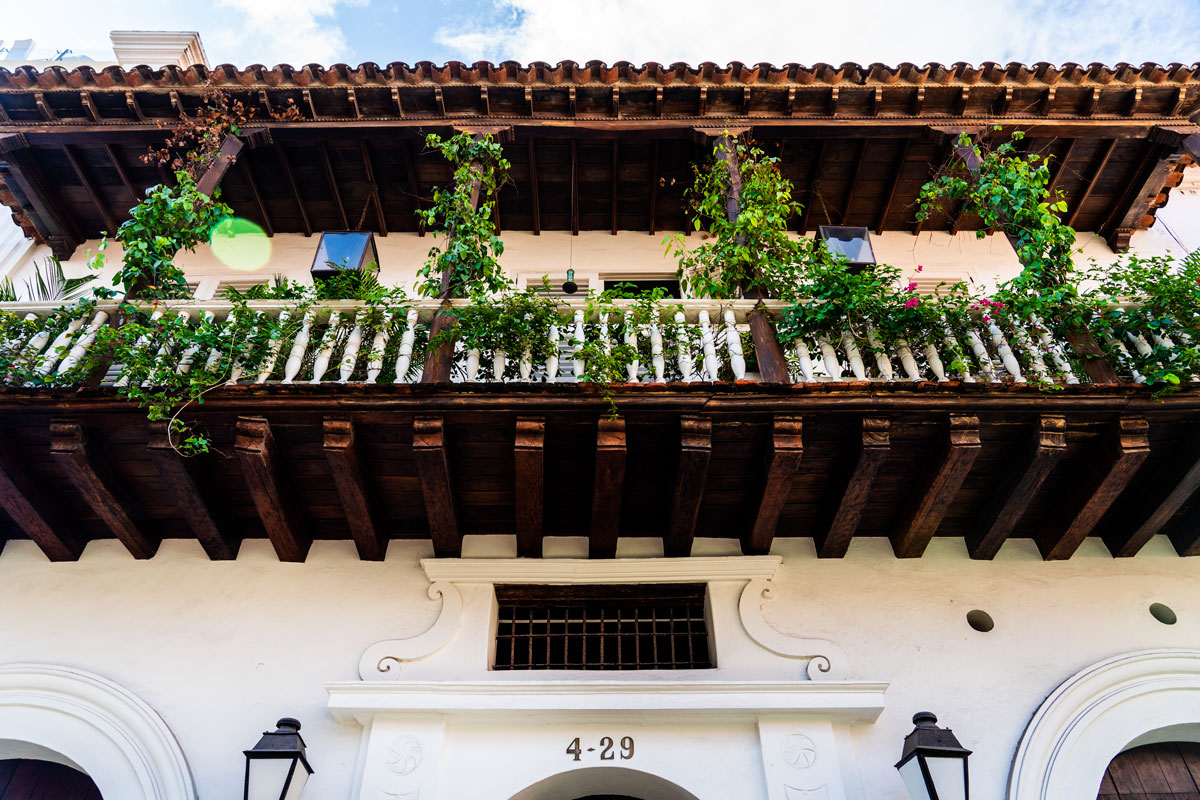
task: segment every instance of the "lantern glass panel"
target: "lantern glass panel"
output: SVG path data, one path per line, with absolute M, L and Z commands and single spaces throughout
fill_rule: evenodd
M 910 797 L 914 800 L 933 800 L 930 795 L 920 767 L 920 761 L 918 757 L 913 757 L 899 767 L 898 770 Z
M 928 756 L 924 759 L 937 792 L 937 800 L 967 800 L 965 763 L 965 759 L 954 757 L 932 757 Z
M 297 758 L 256 758 L 252 757 L 247 759 L 247 783 L 246 800 L 280 800 L 289 774 L 296 762 Z M 307 774 L 301 766 L 296 771 Z
M 283 797 L 283 800 L 298 800 L 305 785 L 309 777 L 309 772 L 302 764 L 298 763 L 295 769 L 290 783 L 286 792 Z

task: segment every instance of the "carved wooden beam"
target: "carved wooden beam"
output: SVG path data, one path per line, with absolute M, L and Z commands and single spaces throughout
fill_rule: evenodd
M 806 234 L 811 213 L 820 191 L 820 176 L 823 168 L 827 139 L 822 138 L 819 144 L 813 170 L 808 184 L 807 199 L 801 214 L 798 229 L 801 235 Z
M 901 153 L 891 180 L 887 196 L 879 215 L 875 229 L 876 235 L 882 235 L 887 218 L 893 204 L 897 190 L 908 156 L 911 140 L 905 139 L 901 149 Z
M 846 225 L 859 184 L 867 152 L 868 140 L 864 138 L 860 141 L 855 162 L 855 166 L 842 208 L 840 216 L 840 224 Z
M 544 457 L 545 417 L 517 417 L 514 449 L 515 503 L 515 515 L 518 557 L 541 558 L 544 533 Z
M 890 449 L 890 420 L 884 417 L 863 417 L 858 457 L 853 470 L 842 492 L 841 500 L 826 529 L 814 537 L 818 556 L 825 558 L 839 558 L 845 555 L 867 504 L 876 476 L 888 457 Z
M 1136 498 L 1136 502 L 1129 502 L 1120 514 L 1105 523 L 1103 540 L 1114 557 L 1130 557 L 1136 555 L 1154 535 L 1162 531 L 1172 519 L 1195 494 L 1200 487 L 1200 435 L 1192 435 L 1185 447 L 1183 455 L 1158 475 Z
M 682 416 L 680 420 L 681 446 L 667 531 L 664 537 L 664 551 L 666 556 L 683 557 L 690 555 L 707 475 L 712 448 L 711 436 L 712 426 L 711 419 L 691 416 Z
M 1154 145 L 1148 149 L 1121 197 L 1097 232 L 1104 238 L 1114 252 L 1122 252 L 1127 249 L 1131 235 L 1135 230 L 1147 228 L 1154 222 L 1151 211 L 1159 205 L 1161 195 L 1170 175 L 1179 165 L 1185 153 L 1179 152 L 1170 153 L 1164 146 Z
M 116 234 L 117 224 L 106 202 L 83 164 L 75 147 L 71 145 L 63 145 L 62 149 L 73 171 L 99 214 L 108 234 Z
M 530 186 L 532 209 L 533 232 L 536 237 L 541 235 L 541 221 L 538 174 L 536 155 L 535 140 L 531 138 L 528 144 L 528 150 Z
M 326 417 L 323 422 L 323 449 L 331 470 L 344 513 L 360 559 L 367 561 L 384 561 L 388 543 L 386 532 L 379 518 L 376 505 L 371 502 L 368 489 L 363 476 L 362 459 L 353 421 L 344 418 Z
M 246 159 L 240 159 L 237 163 L 242 177 L 249 187 L 263 222 L 264 231 L 269 238 L 274 236 L 274 226 L 267 207 L 263 199 L 256 180 Z
M 93 448 L 89 447 L 88 438 L 82 424 L 74 420 L 52 420 L 51 425 L 51 453 L 67 478 L 118 540 L 122 542 L 136 559 L 152 558 L 162 539 L 149 530 L 139 511 L 116 480 L 105 463 L 97 458 Z
M 163 481 L 168 487 L 182 516 L 211 560 L 235 560 L 242 539 L 225 516 L 223 504 L 215 499 L 207 479 L 202 470 L 201 456 L 185 457 L 171 446 L 167 422 L 153 422 L 148 446 L 150 457 Z
M 797 416 L 775 416 L 767 443 L 766 465 L 762 492 L 752 525 L 742 540 L 742 552 L 747 555 L 759 555 L 769 553 L 778 521 L 791 489 L 803 453 L 802 430 L 802 418 Z
M 283 469 L 282 461 L 268 421 L 262 417 L 239 417 L 237 421 L 237 435 L 235 447 L 247 485 L 260 519 L 280 560 L 286 562 L 303 562 L 311 546 L 312 538 Z
M 1108 143 L 1097 166 L 1085 185 L 1083 193 L 1075 203 L 1065 222 L 1066 226 L 1073 226 L 1083 206 L 1090 197 L 1102 174 L 1118 144 L 1118 140 L 1112 139 Z
M 921 555 L 936 532 L 948 508 L 953 501 L 981 449 L 978 417 L 951 414 L 947 438 L 935 466 L 920 479 L 890 538 L 896 557 L 913 558 Z
M 589 558 L 615 558 L 620 524 L 626 455 L 626 439 L 625 422 L 624 418 L 608 419 L 598 420 L 597 441 L 589 535 Z
M 413 454 L 419 475 L 425 504 L 426 513 L 435 554 L 439 557 L 460 557 L 462 547 L 462 538 L 458 525 L 442 416 L 419 416 L 414 419 Z
M 8 173 L 33 211 L 31 220 L 38 232 L 59 258 L 69 258 L 84 239 L 72 215 L 64 212 L 65 207 L 58 195 L 54 184 L 49 182 L 31 148 L 27 139 L 22 133 L 0 135 L 0 161 L 8 163 Z
M 120 152 L 119 145 L 105 144 L 104 149 L 111 163 L 126 191 L 130 202 L 137 204 L 141 198 L 138 191 L 134 186 L 127 173 Z
M 1122 417 L 1103 439 L 1101 452 L 1096 454 L 1090 473 L 1079 482 L 1085 488 L 1082 504 L 1072 511 L 1065 525 L 1048 524 L 1036 541 L 1044 560 L 1068 559 L 1091 533 L 1149 455 L 1148 424 L 1144 418 Z
M 38 546 L 50 561 L 73 561 L 78 559 L 86 543 L 62 518 L 57 504 L 43 492 L 40 480 L 29 472 L 27 461 L 5 437 L 0 436 L 0 505 L 17 527 Z
M 197 190 L 205 195 L 211 196 L 218 186 L 245 146 L 244 142 L 237 136 L 233 134 L 227 134 L 223 140 L 217 156 L 196 183 Z
M 968 551 L 972 559 L 993 559 L 1025 513 L 1045 479 L 1065 451 L 1066 441 L 1066 422 L 1063 416 L 1041 416 L 1031 438 L 1012 460 L 1005 476 L 990 498 L 967 538 Z

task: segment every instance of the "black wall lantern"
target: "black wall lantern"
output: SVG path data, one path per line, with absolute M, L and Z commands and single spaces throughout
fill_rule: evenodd
M 245 751 L 246 765 L 244 800 L 297 800 L 313 770 L 308 764 L 305 753 L 305 744 L 299 733 L 301 725 L 296 719 L 284 718 L 277 721 L 277 730 L 264 733 L 262 738 L 253 749 Z
M 328 278 L 340 270 L 361 270 L 372 264 L 378 265 L 378 255 L 373 233 L 360 231 L 324 231 L 321 235 L 311 269 L 314 282 Z
M 569 295 L 574 294 L 578 291 L 578 286 L 574 279 L 574 269 L 567 269 L 566 280 L 562 286 L 562 290 L 564 293 Z
M 896 766 L 913 800 L 969 800 L 968 757 L 972 751 L 963 748 L 951 730 L 937 727 L 937 718 L 932 712 L 920 712 L 913 716 L 914 730 L 905 738 L 902 756 Z
M 868 228 L 855 226 L 819 226 L 817 238 L 825 243 L 826 247 L 834 254 L 846 258 L 853 273 L 876 263 Z

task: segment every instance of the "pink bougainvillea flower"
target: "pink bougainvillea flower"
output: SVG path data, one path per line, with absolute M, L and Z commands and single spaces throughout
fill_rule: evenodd
M 912 297 L 907 300 L 905 304 L 905 308 L 912 308 L 917 306 L 920 301 L 918 297 Z
M 916 269 L 919 272 L 923 271 L 923 267 L 922 265 L 918 265 Z
M 916 291 L 918 284 L 915 282 L 910 282 L 908 285 L 908 290 L 911 291 Z

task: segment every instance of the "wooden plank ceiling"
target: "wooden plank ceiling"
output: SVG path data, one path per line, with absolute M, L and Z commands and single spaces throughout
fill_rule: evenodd
M 683 192 L 706 145 L 696 129 L 745 128 L 769 153 L 779 156 L 807 211 L 792 222 L 799 231 L 825 224 L 865 225 L 877 230 L 973 230 L 979 222 L 950 210 L 918 226 L 913 219 L 918 189 L 951 154 L 948 145 L 956 130 L 986 131 L 993 123 L 1027 131 L 1026 150 L 1055 155 L 1055 187 L 1067 196 L 1069 219 L 1078 230 L 1099 231 L 1119 248 L 1134 229 L 1147 227 L 1187 162 L 1181 151 L 1200 107 L 1200 69 L 1181 65 L 1130 67 L 1024 65 L 830 66 L 711 65 L 537 64 L 431 64 L 291 69 L 180 68 L 0 70 L 0 199 L 18 212 L 18 223 L 61 250 L 116 226 L 145 188 L 169 177 L 138 160 L 180 111 L 194 112 L 208 83 L 254 106 L 265 126 L 223 181 L 224 200 L 272 234 L 366 227 L 382 234 L 418 231 L 414 212 L 451 174 L 443 159 L 423 146 L 424 134 L 480 126 L 499 129 L 513 172 L 499 199 L 499 223 L 506 230 L 672 231 L 684 229 Z M 268 114 L 291 103 L 302 112 L 299 121 L 277 123 Z
M 1155 402 L 1142 390 L 1120 387 L 1046 395 L 1031 391 L 968 394 L 929 386 L 824 389 L 828 384 L 762 391 L 751 387 L 668 387 L 656 392 L 621 390 L 622 418 L 607 421 L 594 393 L 557 390 L 450 392 L 410 387 L 350 387 L 335 393 L 298 387 L 236 387 L 212 395 L 196 417 L 215 441 L 215 453 L 186 461 L 168 449 L 137 408 L 102 395 L 89 398 L 9 397 L 0 418 L 0 539 L 34 539 L 52 560 L 76 559 L 87 540 L 116 537 L 138 558 L 150 557 L 162 538 L 196 538 L 213 559 L 232 558 L 244 538 L 269 538 L 281 560 L 303 561 L 314 539 L 353 540 L 362 559 L 380 559 L 390 539 L 430 539 L 437 555 L 459 555 L 464 534 L 515 535 L 520 555 L 538 557 L 544 536 L 588 536 L 592 558 L 613 557 L 619 537 L 662 537 L 667 555 L 686 556 L 695 537 L 740 538 L 744 553 L 766 553 L 775 537 L 812 538 L 821 557 L 842 557 L 855 537 L 888 537 L 898 558 L 921 556 L 933 536 L 961 538 L 974 558 L 991 559 L 1008 538 L 1031 539 L 1046 559 L 1069 558 L 1089 536 L 1099 537 L 1114 555 L 1133 556 L 1155 533 L 1167 532 L 1180 555 L 1200 555 L 1199 438 L 1191 392 Z

